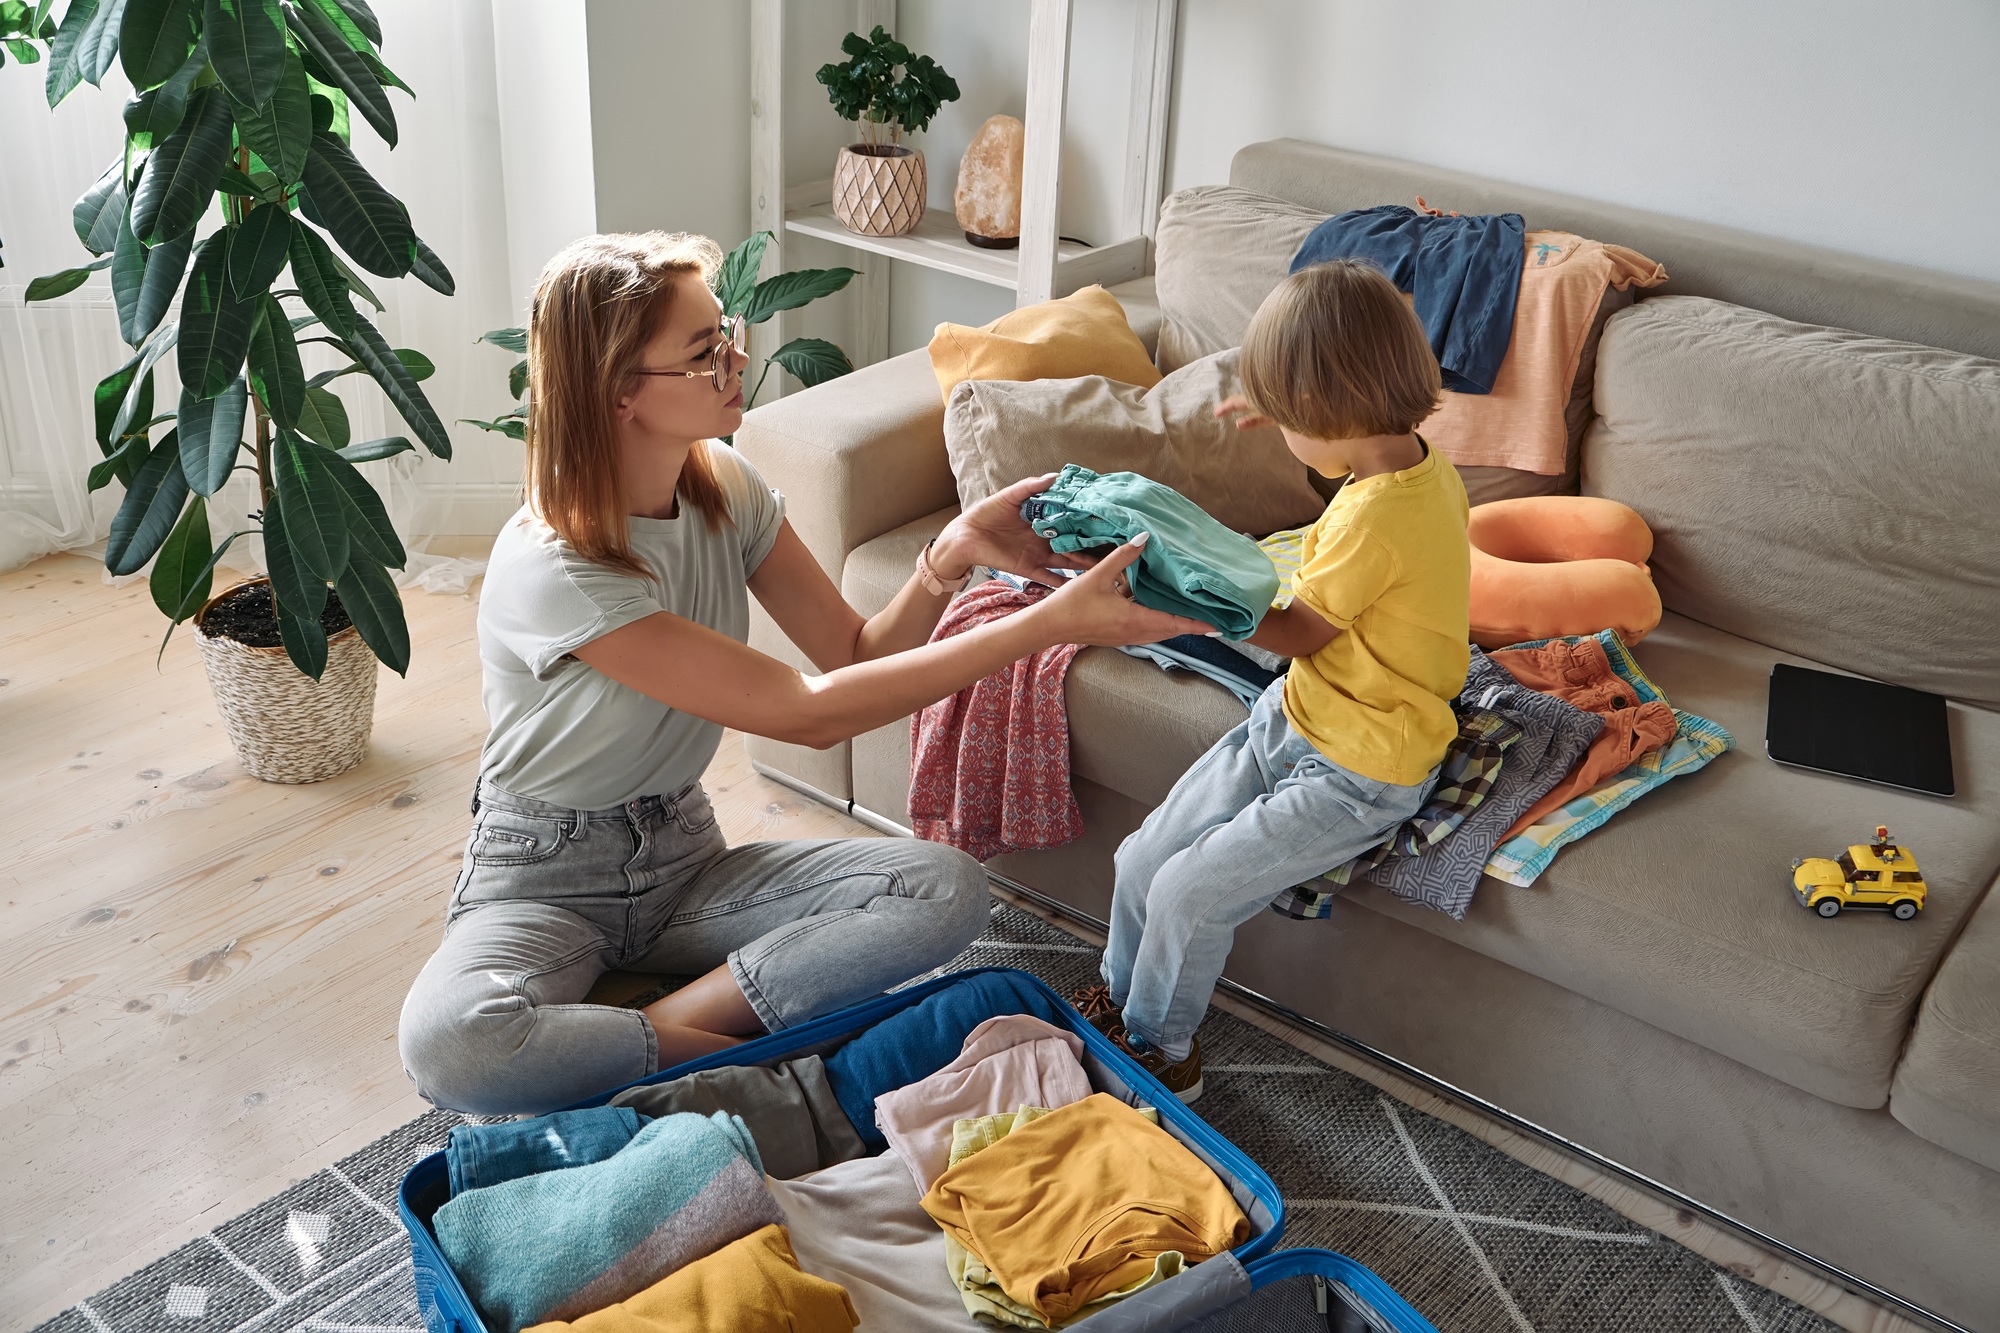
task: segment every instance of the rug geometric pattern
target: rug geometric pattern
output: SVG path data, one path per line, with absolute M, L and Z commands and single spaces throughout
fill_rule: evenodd
M 1336 1249 L 1371 1267 L 1445 1333 L 1837 1333 L 1834 1326 L 1448 1124 L 1393 1100 L 1365 1081 L 1329 1066 L 1247 1023 L 1212 1009 L 1201 1031 L 1206 1085 L 1198 1112 L 1272 1174 L 1286 1200 L 1286 1245 Z M 45 1322 L 34 1333 L 422 1333 L 406 1238 L 394 1210 L 397 1185 L 411 1164 L 439 1148 L 450 1128 L 478 1118 L 434 1110 Z M 1026 912 L 998 903 L 986 934 L 951 967 L 1006 965 L 1035 973 L 1063 992 L 1096 976 L 1097 948 Z

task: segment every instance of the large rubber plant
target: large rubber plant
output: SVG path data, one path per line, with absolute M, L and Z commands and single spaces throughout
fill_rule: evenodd
M 218 561 L 238 538 L 261 531 L 282 644 L 296 669 L 317 680 L 326 668 L 329 586 L 374 656 L 400 673 L 409 665 L 409 634 L 391 570 L 407 560 L 381 498 L 355 465 L 413 449 L 407 436 L 355 442 L 332 380 L 363 373 L 383 390 L 417 441 L 440 460 L 451 457 L 447 430 L 418 384 L 432 369 L 419 353 L 391 347 L 357 302 L 383 309 L 361 272 L 388 279 L 410 275 L 446 295 L 455 287 L 446 266 L 415 233 L 408 210 L 359 163 L 349 141 L 355 115 L 393 148 L 399 135 L 388 88 L 410 89 L 380 60 L 381 26 L 366 0 L 70 0 L 49 40 L 46 92 L 52 108 L 84 81 L 96 85 L 117 60 L 135 92 L 124 108 L 125 137 L 117 155 L 73 208 L 75 230 L 92 262 L 35 280 L 29 300 L 60 297 L 108 266 L 120 332 L 132 354 L 94 388 L 95 435 L 103 456 L 87 478 L 92 491 L 117 481 L 125 490 L 105 547 L 111 573 L 135 574 L 151 559 L 150 592 L 172 627 L 203 608 Z M 259 502 L 251 527 L 214 541 L 206 503 L 238 469 L 255 473 Z M 156 403 L 155 366 L 173 352 L 181 385 L 177 404 Z M 299 356 L 302 343 L 329 347 L 343 364 L 308 377 Z M 26 26 L 39 31 L 53 0 L 42 0 Z M 220 225 L 199 236 L 203 220 L 219 214 Z

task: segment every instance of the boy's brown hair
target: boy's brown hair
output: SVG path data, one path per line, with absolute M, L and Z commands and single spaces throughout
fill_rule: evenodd
M 1381 270 L 1365 260 L 1339 259 L 1311 266 L 1287 277 L 1261 305 L 1246 332 L 1240 358 L 1242 386 L 1252 409 L 1296 433 L 1317 439 L 1334 440 L 1409 433 L 1436 408 L 1442 389 L 1439 366 L 1410 304 Z

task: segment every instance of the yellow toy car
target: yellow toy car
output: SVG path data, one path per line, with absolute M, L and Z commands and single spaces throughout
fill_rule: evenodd
M 1927 886 L 1914 856 L 1907 848 L 1891 843 L 1887 827 L 1877 826 L 1875 843 L 1852 845 L 1836 859 L 1818 857 L 1795 859 L 1792 864 L 1792 889 L 1798 901 L 1824 918 L 1833 918 L 1846 909 L 1869 908 L 1889 911 L 1897 920 L 1912 920 L 1925 905 Z

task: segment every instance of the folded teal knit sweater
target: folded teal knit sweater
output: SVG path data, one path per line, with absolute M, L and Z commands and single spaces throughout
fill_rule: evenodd
M 712 1116 L 674 1114 L 650 1122 L 616 1155 L 592 1164 L 526 1176 L 461 1194 L 440 1207 L 432 1221 L 440 1247 L 491 1327 L 511 1333 L 548 1320 L 572 1320 L 631 1297 L 680 1268 L 763 1226 L 785 1222 L 767 1187 L 754 1140 L 740 1117 L 719 1111 Z

